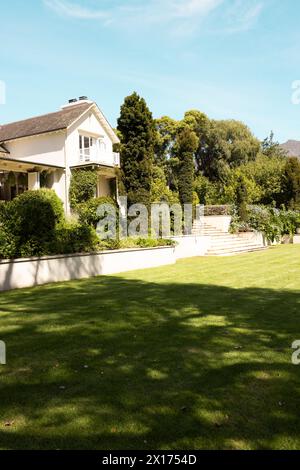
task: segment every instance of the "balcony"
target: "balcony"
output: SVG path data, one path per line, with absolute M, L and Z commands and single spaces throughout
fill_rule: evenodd
M 86 164 L 96 164 L 114 167 L 120 167 L 120 154 L 112 152 L 100 151 L 96 149 L 90 148 L 86 148 L 79 151 L 79 163 L 83 165 Z

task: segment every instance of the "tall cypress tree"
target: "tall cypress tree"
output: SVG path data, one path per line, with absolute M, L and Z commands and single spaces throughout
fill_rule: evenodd
M 193 200 L 193 186 L 195 167 L 194 160 L 194 156 L 198 146 L 198 139 L 196 135 L 189 127 L 186 126 L 180 130 L 177 137 L 177 147 L 176 152 L 179 160 L 177 173 L 179 196 L 181 204 L 192 204 Z
M 121 108 L 120 118 L 118 120 L 118 130 L 121 135 L 121 146 L 120 150 L 121 156 L 122 173 L 124 184 L 127 194 L 129 204 L 142 203 L 148 205 L 150 201 L 151 181 L 152 167 L 154 159 L 154 150 L 156 139 L 156 134 L 154 122 L 151 112 L 150 112 L 144 99 L 140 97 L 136 92 L 126 98 Z
M 289 208 L 297 210 L 300 210 L 300 161 L 296 156 L 288 158 L 286 163 L 285 170 L 283 178 L 283 191 L 284 195 L 285 203 L 287 203 Z

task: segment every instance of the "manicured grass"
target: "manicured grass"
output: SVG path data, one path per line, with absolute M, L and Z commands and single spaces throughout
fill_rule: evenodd
M 217 449 L 300 449 L 300 368 L 291 364 L 291 343 L 300 337 L 300 246 L 283 246 L 264 252 L 227 258 L 202 258 L 181 261 L 175 266 L 18 291 L 0 294 L 0 339 L 7 343 L 8 366 L 0 366 L 0 449 Z

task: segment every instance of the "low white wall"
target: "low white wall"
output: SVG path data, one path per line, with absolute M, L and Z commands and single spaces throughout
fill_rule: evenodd
M 259 232 L 241 232 L 237 234 L 239 238 L 243 238 L 249 241 L 254 242 L 263 246 L 267 246 L 268 243 L 267 242 L 265 238 L 263 233 Z
M 38 258 L 24 259 L 0 262 L 0 291 L 5 291 L 20 288 L 31 287 L 51 283 L 87 278 L 100 275 L 107 275 L 140 269 L 152 268 L 167 265 L 175 264 L 176 260 L 175 255 L 175 251 L 173 247 L 158 247 L 160 248 L 122 250 L 105 252 L 92 254 L 85 254 Z
M 175 258 L 178 259 L 188 258 L 192 257 L 205 256 L 211 245 L 211 237 L 207 236 L 183 236 L 179 237 L 171 237 L 176 242 L 175 253 Z
M 205 217 L 201 219 L 203 220 L 204 218 L 205 223 L 206 223 L 222 231 L 223 232 L 228 233 L 229 231 L 230 226 L 232 218 L 231 216 L 203 216 Z
M 300 234 L 299 236 L 298 234 L 294 236 L 293 241 L 294 244 L 300 244 Z

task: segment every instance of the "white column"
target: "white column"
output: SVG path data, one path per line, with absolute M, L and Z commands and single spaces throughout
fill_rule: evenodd
M 38 172 L 31 172 L 33 173 L 28 173 L 28 189 L 31 190 L 36 190 L 40 189 L 40 173 Z

